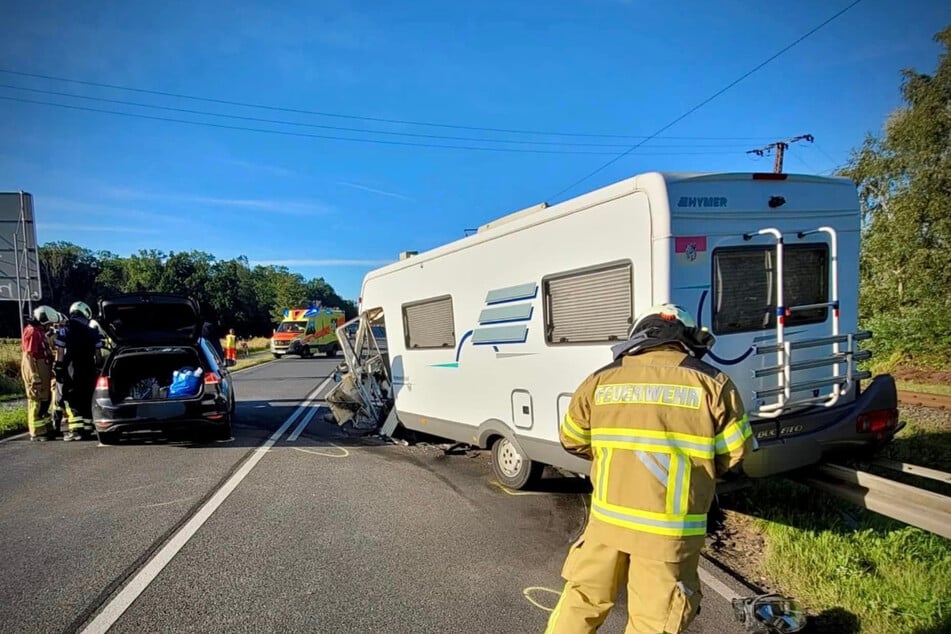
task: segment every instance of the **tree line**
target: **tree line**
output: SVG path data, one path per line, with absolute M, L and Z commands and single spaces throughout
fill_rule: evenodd
M 308 306 L 314 302 L 343 309 L 348 319 L 356 316 L 356 305 L 338 295 L 331 285 L 322 278 L 307 279 L 280 266 L 250 266 L 246 257 L 220 261 L 210 254 L 199 251 L 165 253 L 157 250 L 144 250 L 125 258 L 106 251 L 97 252 L 66 242 L 46 243 L 38 249 L 43 295 L 41 302 L 65 313 L 74 301 L 85 301 L 96 312 L 98 299 L 120 293 L 154 291 L 192 296 L 222 329 L 233 328 L 239 336 L 269 336 L 285 308 Z M 19 335 L 16 302 L 0 302 L 0 336 L 14 337 Z
M 862 249 L 860 263 L 860 323 L 875 333 L 871 344 L 879 356 L 909 355 L 917 362 L 946 368 L 951 346 L 951 210 L 951 25 L 934 36 L 943 49 L 933 75 L 909 69 L 902 72 L 901 96 L 904 103 L 886 119 L 881 136 L 869 135 L 840 174 L 853 180 L 858 187 L 862 211 Z

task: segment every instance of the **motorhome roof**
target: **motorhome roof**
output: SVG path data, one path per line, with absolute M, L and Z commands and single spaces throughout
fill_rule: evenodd
M 646 172 L 611 184 L 550 206 L 543 203 L 502 217 L 482 225 L 479 232 L 371 271 L 366 275 L 365 280 L 372 279 L 428 261 L 464 248 L 533 226 L 638 190 L 659 193 L 671 184 L 687 181 L 747 181 L 753 178 L 754 172 Z M 784 174 L 786 181 L 832 184 L 847 184 L 854 187 L 854 183 L 847 178 L 797 174 Z

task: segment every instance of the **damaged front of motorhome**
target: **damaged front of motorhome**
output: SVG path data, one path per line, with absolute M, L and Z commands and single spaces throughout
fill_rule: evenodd
M 887 375 L 872 377 L 857 364 L 870 356 L 858 344 L 872 335 L 857 328 L 860 215 L 855 185 L 846 179 L 784 174 L 675 174 L 654 172 L 633 177 L 552 206 L 540 205 L 483 225 L 474 235 L 372 271 L 364 279 L 358 319 L 338 329 L 347 369 L 331 397 L 337 422 L 391 434 L 398 425 L 493 450 L 495 473 L 504 484 L 524 487 L 546 464 L 585 474 L 591 464 L 562 450 L 557 431 L 574 390 L 588 374 L 611 361 L 611 346 L 624 339 L 636 315 L 656 303 L 673 302 L 687 308 L 717 339 L 706 360 L 729 374 L 742 394 L 760 448 L 744 462 L 748 476 L 763 477 L 814 464 L 833 454 L 873 451 L 890 440 L 899 427 L 894 379 Z M 642 391 L 604 396 L 637 400 L 689 398 L 687 394 Z

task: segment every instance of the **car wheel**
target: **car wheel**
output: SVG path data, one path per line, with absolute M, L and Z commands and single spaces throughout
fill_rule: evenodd
M 110 432 L 97 431 L 97 435 L 99 443 L 103 445 L 113 445 L 118 443 L 119 437 L 119 432 L 114 431 Z
M 277 353 L 272 353 L 274 359 L 280 359 L 282 355 L 281 355 Z
M 514 489 L 523 489 L 539 479 L 545 466 L 524 456 L 516 445 L 505 437 L 499 437 L 492 446 L 492 465 L 494 473 L 500 482 L 507 487 Z
M 230 417 L 222 423 L 214 425 L 210 434 L 212 440 L 217 441 L 224 441 L 232 439 L 232 426 Z

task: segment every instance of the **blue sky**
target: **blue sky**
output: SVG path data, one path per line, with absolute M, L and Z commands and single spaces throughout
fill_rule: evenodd
M 127 117 L 0 99 L 0 191 L 29 190 L 35 197 L 39 241 L 63 240 L 124 255 L 147 248 L 175 251 L 201 249 L 223 259 L 244 255 L 252 262 L 285 264 L 307 276 L 324 276 L 343 296 L 356 299 L 364 273 L 408 250 L 422 251 L 462 237 L 465 229 L 544 200 L 555 202 L 642 171 L 771 170 L 771 157 L 756 159 L 744 151 L 790 136 L 813 133 L 815 144 L 797 143 L 787 154 L 786 171 L 820 173 L 839 165 L 899 102 L 899 69 L 933 70 L 939 50 L 931 37 L 951 21 L 951 2 L 912 0 L 897 6 L 885 0 L 865 0 L 837 20 L 637 151 L 557 199 L 551 196 L 637 141 L 627 138 L 531 135 L 377 122 L 265 110 L 131 92 L 0 73 L 0 85 L 302 124 L 297 126 L 169 111 L 1 87 L 0 96 L 294 133 L 409 142 L 560 151 L 565 153 L 496 152 L 377 144 L 235 130 Z M 576 134 L 649 135 L 845 6 L 850 0 L 807 0 L 782 4 L 734 0 L 657 3 L 615 0 L 435 2 L 327 2 L 235 3 L 170 0 L 162 3 L 6 1 L 0 67 L 9 70 L 278 107 L 397 120 Z M 469 141 L 402 136 L 393 133 L 469 137 Z M 376 132 L 354 132 L 307 126 L 339 126 Z M 536 144 L 497 143 L 487 139 L 532 141 Z

